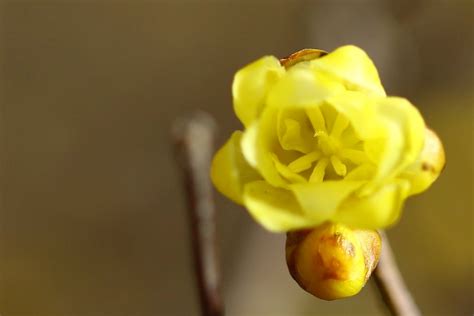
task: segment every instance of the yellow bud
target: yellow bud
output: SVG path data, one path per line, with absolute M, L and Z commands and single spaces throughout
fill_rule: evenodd
M 379 234 L 374 230 L 364 230 L 352 229 L 341 224 L 326 223 L 313 229 L 291 232 L 287 233 L 286 250 L 286 260 L 291 275 L 303 289 L 321 299 L 332 300 L 351 296 L 357 294 L 366 283 L 378 261 L 381 248 L 381 240 Z

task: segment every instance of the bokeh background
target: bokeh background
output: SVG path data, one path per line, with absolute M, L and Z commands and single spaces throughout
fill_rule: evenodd
M 474 2 L 461 0 L 219 1 L 15 1 L 0 2 L 1 199 L 0 218 L 0 312 L 2 316 L 107 315 L 198 315 L 198 303 L 191 266 L 186 210 L 170 139 L 170 124 L 177 118 L 199 108 L 213 114 L 219 125 L 218 146 L 240 125 L 232 112 L 230 88 L 235 70 L 267 53 L 282 57 L 307 46 L 331 50 L 343 44 L 357 44 L 371 54 L 389 94 L 406 96 L 419 107 L 429 125 L 444 139 L 448 162 L 445 172 L 427 193 L 410 199 L 399 224 L 388 231 L 403 274 L 425 315 L 473 315 L 473 244 L 473 56 Z M 386 315 L 371 283 L 358 296 L 341 301 L 327 302 L 315 299 L 297 287 L 287 272 L 284 257 L 284 236 L 268 233 L 252 222 L 246 212 L 218 195 L 220 243 L 227 315 L 232 316 L 341 315 Z

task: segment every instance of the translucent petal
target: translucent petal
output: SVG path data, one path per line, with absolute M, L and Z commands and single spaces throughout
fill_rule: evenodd
M 290 153 L 281 147 L 278 135 L 282 128 L 281 123 L 275 124 L 286 117 L 291 118 L 298 113 L 303 114 L 307 124 L 299 116 L 295 119 L 300 123 L 301 132 L 304 139 L 312 140 L 312 133 L 309 137 L 305 137 L 307 126 L 311 130 L 311 124 L 308 117 L 305 114 L 305 109 L 318 106 L 318 102 L 332 93 L 336 93 L 338 88 L 333 88 L 331 82 L 319 82 L 323 79 L 317 79 L 312 72 L 301 66 L 297 68 L 291 68 L 286 74 L 271 90 L 267 99 L 267 104 L 263 110 L 259 118 L 257 131 L 251 146 L 255 151 L 247 155 L 247 146 L 243 145 L 245 156 L 249 158 L 249 161 L 256 161 L 256 167 L 266 181 L 270 184 L 277 187 L 286 187 L 288 183 L 281 175 L 275 167 L 271 154 L 276 154 L 279 159 L 285 162 L 293 160 Z M 282 159 L 286 154 L 288 159 Z
M 330 134 L 333 137 L 339 138 L 342 133 L 348 126 L 349 125 L 349 121 L 344 115 L 338 114 L 335 121 Z
M 439 138 L 434 132 L 427 128 L 425 130 L 425 141 L 423 149 L 417 160 L 403 171 L 401 178 L 409 180 L 411 184 L 411 188 L 409 195 L 417 194 L 425 190 L 437 179 L 445 164 L 445 154 L 443 146 Z
M 242 154 L 240 144 L 242 136 L 242 131 L 236 131 L 224 145 L 215 155 L 211 167 L 211 177 L 212 181 L 219 192 L 231 199 L 237 203 L 242 203 L 242 193 L 243 187 L 246 183 L 261 179 L 261 177 L 255 169 L 254 169 L 247 163 Z
M 311 135 L 304 137 L 301 124 L 297 121 L 289 118 L 285 118 L 284 121 L 285 128 L 280 138 L 280 143 L 282 147 L 286 150 L 296 150 L 303 153 L 307 153 L 311 151 L 314 145 L 311 142 L 312 138 Z
M 380 118 L 387 130 L 386 135 L 386 140 L 381 152 L 378 173 L 375 180 L 393 176 L 399 173 L 409 165 L 415 162 L 422 150 L 425 138 L 425 125 L 422 117 L 416 108 L 405 99 L 394 97 L 389 97 L 377 101 L 377 117 L 382 117 Z
M 313 67 L 318 70 L 333 76 L 343 81 L 349 90 L 357 90 L 366 92 L 370 92 L 376 95 L 385 96 L 385 92 L 379 78 L 377 70 L 372 61 L 363 50 L 355 46 L 344 46 L 335 50 L 329 54 L 320 58 L 314 60 L 310 62 Z
M 376 102 L 381 98 L 370 97 L 363 93 L 351 91 L 347 91 L 331 97 L 327 99 L 328 103 L 335 108 L 335 110 L 344 115 L 350 122 L 357 137 L 362 140 L 372 139 L 385 136 L 385 131 L 380 121 L 377 121 L 376 112 Z
M 328 80 L 323 77 L 318 77 L 308 68 L 298 67 L 296 68 L 291 68 L 281 80 L 272 88 L 268 95 L 267 102 L 268 106 L 285 107 L 297 107 L 314 106 L 318 104 L 327 97 L 343 90 L 343 86 L 334 81 Z
M 357 146 L 357 144 L 361 144 L 361 140 L 362 139 L 358 138 L 353 129 L 350 125 L 349 127 L 342 135 L 340 139 L 341 142 L 343 147 L 350 148 Z
M 313 226 L 314 222 L 305 215 L 302 211 L 292 192 L 284 189 L 274 187 L 263 181 L 255 181 L 247 184 L 244 189 L 243 198 L 244 204 L 254 219 L 267 229 L 274 232 L 281 232 L 305 228 Z
M 365 141 L 364 150 L 370 160 L 380 166 L 374 182 L 378 182 L 385 178 L 394 176 L 416 160 L 422 148 L 424 136 L 424 122 L 417 109 L 406 100 L 401 98 L 393 97 L 381 98 L 364 95 L 358 92 L 346 92 L 328 99 L 328 103 L 332 105 L 336 110 L 344 114 L 350 121 L 355 132 L 359 138 Z M 363 157 L 345 149 L 341 152 L 344 158 L 357 160 Z
M 349 195 L 360 187 L 365 182 L 361 181 L 347 181 L 326 181 L 318 183 L 294 184 L 290 185 L 291 190 L 293 191 L 304 212 L 306 213 L 308 217 L 321 222 L 330 219 L 340 205 Z
M 269 90 L 285 72 L 278 59 L 272 56 L 266 56 L 248 65 L 237 72 L 234 78 L 232 89 L 234 109 L 237 116 L 245 127 L 249 126 L 260 114 L 265 104 L 265 99 Z
M 361 164 L 365 162 L 368 162 L 368 158 L 366 153 L 364 151 L 347 148 L 343 148 L 339 151 L 339 156 L 340 154 L 341 158 L 346 159 L 354 163 L 355 164 Z
M 246 129 L 241 138 L 241 145 L 243 154 L 248 163 L 253 167 L 257 167 L 257 150 L 256 152 L 257 144 L 257 140 L 258 126 L 259 126 L 258 122 L 254 122 Z
M 264 179 L 274 186 L 279 187 L 284 187 L 287 185 L 287 181 L 281 175 L 276 168 L 272 156 L 274 153 L 277 157 L 281 157 L 282 152 L 284 152 L 280 145 L 277 133 L 277 127 L 278 109 L 274 107 L 266 107 L 263 111 L 261 116 L 257 124 L 256 131 L 252 136 L 252 140 L 248 141 L 248 146 L 243 144 L 244 155 L 247 157 L 247 153 L 255 159 L 256 169 L 258 169 Z
M 382 186 L 372 194 L 361 197 L 357 195 L 351 195 L 341 206 L 333 218 L 334 221 L 344 223 L 348 225 L 360 228 L 376 229 L 386 227 L 392 224 L 398 219 L 405 199 L 406 199 L 410 186 L 408 181 L 402 180 L 396 180 Z
M 361 180 L 367 180 L 372 179 L 376 171 L 376 167 L 373 165 L 368 163 L 364 163 L 364 164 L 358 166 L 352 170 L 346 175 L 345 180 L 356 180 L 354 181 Z

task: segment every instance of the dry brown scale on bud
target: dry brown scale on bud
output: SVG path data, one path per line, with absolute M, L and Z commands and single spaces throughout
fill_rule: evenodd
M 291 232 L 287 233 L 286 252 L 287 263 L 291 275 L 304 290 L 322 299 L 332 300 L 355 295 L 363 288 L 377 264 L 381 248 L 381 240 L 379 234 L 373 230 L 366 230 L 352 229 L 341 224 L 326 223 L 313 229 Z
M 288 68 L 294 65 L 299 62 L 313 60 L 328 54 L 327 53 L 327 52 L 323 50 L 315 49 L 303 49 L 301 50 L 296 52 L 287 57 L 280 59 L 280 64 L 286 68 Z

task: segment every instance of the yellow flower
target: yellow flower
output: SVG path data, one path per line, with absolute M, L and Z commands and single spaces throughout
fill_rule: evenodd
M 244 205 L 255 219 L 268 230 L 278 232 L 315 227 L 327 221 L 344 224 L 353 227 L 374 229 L 388 226 L 396 221 L 406 197 L 426 190 L 437 177 L 444 165 L 444 153 L 441 143 L 435 134 L 426 129 L 423 119 L 417 109 L 406 99 L 386 96 L 375 66 L 363 50 L 354 46 L 343 46 L 328 54 L 318 50 L 303 50 L 281 61 L 272 56 L 266 56 L 239 70 L 235 76 L 232 88 L 235 113 L 245 127 L 245 131 L 236 131 L 214 157 L 211 172 L 212 180 L 219 191 L 236 202 Z

